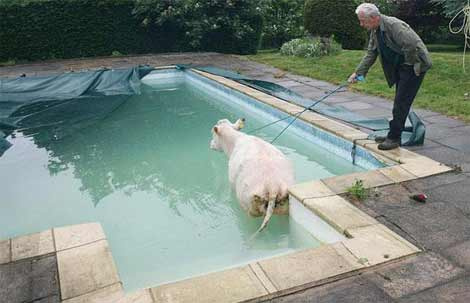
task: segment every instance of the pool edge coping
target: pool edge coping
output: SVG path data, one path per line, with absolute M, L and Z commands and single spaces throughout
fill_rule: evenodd
M 312 211 L 349 238 L 339 242 L 258 261 L 245 265 L 138 291 L 132 294 L 123 294 L 121 282 L 103 231 L 99 223 L 90 223 L 54 228 L 41 232 L 0 241 L 0 265 L 49 254 L 56 254 L 57 258 L 61 297 L 64 302 L 77 302 L 85 298 L 97 296 L 105 302 L 132 302 L 130 298 L 140 296 L 149 302 L 166 302 L 178 298 L 178 302 L 224 302 L 229 301 L 238 302 L 266 300 L 341 278 L 371 267 L 419 253 L 422 251 L 338 195 L 343 193 L 356 180 L 363 180 L 366 189 L 403 182 L 453 170 L 436 161 L 400 148 L 392 151 L 379 151 L 374 141 L 364 140 L 356 143 L 375 154 L 399 164 L 388 167 L 297 184 L 290 188 L 291 195 Z M 236 90 L 287 113 L 299 112 L 302 108 L 225 78 L 200 71 L 191 70 L 203 76 Z M 364 139 L 368 135 L 351 127 L 312 112 L 307 112 L 303 120 L 347 140 Z M 108 271 L 101 280 L 92 285 L 86 280 L 94 268 Z M 69 272 L 66 268 L 76 268 L 77 259 L 85 271 L 80 274 Z M 83 258 L 84 250 L 88 256 L 93 254 L 93 258 Z M 67 281 L 73 281 L 71 291 Z M 173 67 L 165 66 L 160 69 Z

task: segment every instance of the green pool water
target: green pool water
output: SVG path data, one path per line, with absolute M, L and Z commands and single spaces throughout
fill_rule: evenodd
M 36 232 L 55 227 L 88 222 L 100 222 L 107 236 L 124 288 L 129 290 L 156 285 L 243 264 L 258 259 L 320 245 L 318 240 L 288 216 L 274 217 L 264 231 L 251 242 L 249 238 L 261 224 L 262 218 L 252 218 L 243 212 L 231 191 L 227 176 L 227 160 L 225 155 L 210 149 L 211 127 L 221 118 L 235 119 L 241 117 L 246 117 L 246 129 L 254 129 L 267 123 L 266 117 L 237 106 L 232 106 L 219 100 L 217 95 L 210 94 L 187 81 L 167 81 L 143 86 L 141 95 L 132 97 L 107 117 L 84 128 L 79 128 L 68 136 L 55 140 L 51 128 L 45 127 L 15 133 L 7 138 L 13 145 L 0 159 L 1 198 L 0 203 L 0 239 Z M 362 169 L 306 140 L 302 133 L 291 128 L 274 143 L 293 161 L 297 183 L 357 171 Z M 268 128 L 257 134 L 268 140 L 276 136 L 283 127 L 279 125 Z

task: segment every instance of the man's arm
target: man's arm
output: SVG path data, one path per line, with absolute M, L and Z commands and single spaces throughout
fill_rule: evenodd
M 374 40 L 372 36 L 375 33 L 373 32 L 372 31 L 370 35 L 368 47 L 365 55 L 362 59 L 355 72 L 349 77 L 348 82 L 353 83 L 357 82 L 357 76 L 365 76 L 370 68 L 375 62 L 377 58 L 378 54 L 377 46 L 375 44 Z

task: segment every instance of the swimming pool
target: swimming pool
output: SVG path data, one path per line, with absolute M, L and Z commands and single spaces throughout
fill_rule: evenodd
M 230 190 L 227 178 L 227 162 L 225 155 L 209 150 L 210 130 L 216 121 L 222 118 L 234 119 L 242 116 L 246 118 L 246 132 L 286 115 L 285 114 L 191 72 L 166 70 L 155 72 L 143 79 L 145 85 L 141 95 L 133 97 L 105 119 L 60 140 L 53 140 L 47 127 L 28 132 L 17 132 L 7 138 L 13 145 L 0 159 L 0 181 L 4 189 L 0 203 L 2 228 L 0 239 L 54 227 L 92 221 L 101 221 L 107 235 L 124 287 L 129 290 L 155 285 L 246 263 L 250 261 L 321 245 L 321 235 L 313 235 L 288 217 L 275 217 L 269 226 L 255 242 L 248 242 L 249 237 L 259 226 L 261 219 L 250 218 L 241 211 Z M 351 164 L 350 143 L 313 127 L 302 121 L 298 121 L 276 141 L 276 145 L 294 162 L 297 183 L 317 179 L 380 167 L 381 163 L 359 148 L 356 165 Z M 266 139 L 274 138 L 287 122 L 263 130 L 256 134 Z

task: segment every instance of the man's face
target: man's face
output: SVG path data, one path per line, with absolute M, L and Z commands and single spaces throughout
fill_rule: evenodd
M 360 24 L 360 26 L 367 29 L 367 30 L 371 30 L 375 29 L 379 26 L 380 22 L 380 18 L 379 16 L 369 17 L 364 16 L 364 14 L 359 12 L 358 17 Z

